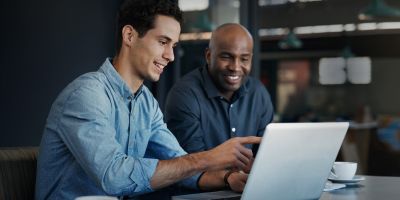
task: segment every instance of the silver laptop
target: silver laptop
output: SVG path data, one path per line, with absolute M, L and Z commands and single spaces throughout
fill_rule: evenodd
M 336 158 L 349 125 L 348 122 L 325 122 L 323 123 L 272 123 L 267 126 L 254 163 L 242 195 L 229 191 L 222 191 L 193 194 L 177 196 L 172 197 L 173 200 L 214 199 L 229 199 L 256 200 L 275 199 L 282 200 L 286 199 L 290 200 L 301 199 L 318 199 L 321 195 L 333 164 Z

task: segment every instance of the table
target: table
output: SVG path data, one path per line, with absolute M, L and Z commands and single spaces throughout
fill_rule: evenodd
M 348 187 L 328 192 L 324 192 L 320 199 L 321 200 L 381 200 L 400 200 L 400 177 L 394 177 L 372 176 L 365 176 L 365 180 L 360 182 L 359 184 L 352 187 Z
M 320 200 L 400 200 L 400 177 L 394 177 L 372 176 L 362 176 L 366 178 L 356 185 L 328 192 L 323 192 Z M 155 199 L 160 200 L 170 200 L 172 196 L 185 194 L 196 193 L 193 191 L 189 191 L 167 188 L 160 191 L 139 197 L 133 198 L 136 200 L 153 200 Z

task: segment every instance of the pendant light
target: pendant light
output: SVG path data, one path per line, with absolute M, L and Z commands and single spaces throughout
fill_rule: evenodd
M 359 19 L 362 20 L 367 20 L 371 19 L 375 17 L 400 17 L 400 10 L 396 8 L 389 6 L 388 6 L 384 0 L 372 0 L 372 1 L 359 15 Z
M 300 48 L 301 48 L 303 43 L 302 42 L 296 35 L 292 30 L 289 30 L 288 34 L 278 43 L 278 46 L 282 49 Z

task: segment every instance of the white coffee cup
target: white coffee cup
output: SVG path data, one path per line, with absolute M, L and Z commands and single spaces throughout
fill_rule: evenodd
M 109 196 L 82 196 L 75 198 L 75 200 L 119 200 L 115 197 Z
M 333 178 L 340 180 L 352 180 L 356 172 L 357 168 L 357 163 L 353 162 L 335 162 L 332 168 L 332 174 Z

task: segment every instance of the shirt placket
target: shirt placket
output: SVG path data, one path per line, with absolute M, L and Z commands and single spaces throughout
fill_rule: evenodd
M 128 138 L 129 144 L 128 148 L 129 152 L 132 152 L 134 156 L 135 155 L 137 154 L 136 139 L 135 140 L 136 135 L 134 126 L 135 114 L 135 109 L 136 99 L 131 96 L 129 96 L 128 99 L 130 102 L 130 106 L 129 111 L 130 109 L 129 118 L 129 133 Z
M 229 117 L 230 133 L 230 137 L 232 138 L 237 136 L 237 132 L 236 134 L 237 129 L 237 125 L 235 119 L 234 113 L 233 110 L 235 106 L 234 107 L 234 103 L 228 103 L 228 113 Z

